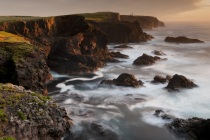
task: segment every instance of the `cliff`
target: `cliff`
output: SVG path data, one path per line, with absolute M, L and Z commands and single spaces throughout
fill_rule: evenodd
M 26 89 L 30 89 L 36 91 L 46 94 L 47 92 L 45 83 L 50 77 L 49 69 L 48 68 L 45 55 L 36 47 L 23 38 L 12 34 L 1 31 L 0 32 L 0 83 L 11 83 L 25 87 Z
M 84 17 L 76 15 L 69 15 L 65 16 L 52 17 L 32 20 L 12 22 L 4 22 L 0 25 L 0 29 L 15 34 L 19 34 L 30 39 L 31 43 L 39 47 L 40 50 L 43 51 L 48 59 L 48 65 L 51 70 L 67 74 L 89 72 L 95 70 L 100 67 L 104 65 L 104 62 L 113 59 L 109 56 L 107 46 L 108 41 L 107 37 L 101 30 L 94 26 L 88 24 L 84 19 Z
M 140 26 L 138 22 L 129 22 L 125 21 L 111 22 L 101 22 L 87 21 L 90 23 L 98 27 L 108 35 L 109 44 L 110 43 L 133 43 L 144 42 L 153 38 L 153 37 L 144 32 L 143 31 Z
M 127 21 L 132 22 L 136 21 L 140 24 L 141 28 L 146 29 L 161 27 L 164 27 L 165 25 L 163 22 L 159 21 L 156 17 L 148 16 L 141 16 L 125 15 L 121 15 L 120 18 L 121 21 Z

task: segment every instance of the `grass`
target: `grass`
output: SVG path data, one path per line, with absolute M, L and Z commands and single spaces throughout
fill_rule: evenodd
M 96 13 L 89 13 L 77 14 L 83 16 L 84 16 L 86 20 L 87 20 L 100 21 L 98 22 L 102 21 L 111 20 L 113 18 L 113 14 L 115 13 L 107 12 L 98 12 Z
M 0 138 L 0 140 L 15 140 L 15 138 L 10 136 L 7 136 Z
M 0 31 L 0 42 L 14 43 L 15 42 L 29 43 L 29 41 L 25 40 L 26 39 L 20 36 L 9 33 L 8 32 Z
M 30 20 L 39 19 L 42 17 L 38 17 L 26 16 L 0 16 L 0 22 L 11 21 L 24 21 L 22 20 L 26 21 L 24 20 Z

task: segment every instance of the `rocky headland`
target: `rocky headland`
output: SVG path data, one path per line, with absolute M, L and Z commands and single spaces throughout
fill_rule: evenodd
M 126 15 L 121 15 L 120 18 L 121 21 L 127 21 L 132 22 L 137 21 L 140 25 L 141 28 L 146 29 L 156 28 L 160 27 L 164 27 L 166 25 L 161 21 L 159 21 L 156 17 L 148 16 L 142 16 Z
M 198 39 L 194 39 L 188 38 L 184 36 L 174 37 L 169 37 L 169 36 L 165 38 L 165 42 L 174 43 L 204 43 L 204 42 Z

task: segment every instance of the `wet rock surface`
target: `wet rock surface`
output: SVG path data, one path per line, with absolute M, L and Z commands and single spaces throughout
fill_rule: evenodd
M 205 119 L 198 118 L 194 118 L 183 120 L 185 119 L 180 119 L 176 118 L 172 123 L 166 124 L 166 127 L 177 136 L 183 138 L 187 139 L 188 140 L 209 140 L 210 136 L 210 119 L 205 120 Z
M 184 36 L 174 37 L 169 37 L 169 36 L 165 38 L 165 42 L 176 43 L 205 43 L 203 41 L 196 39 L 194 39 L 188 38 Z
M 118 45 L 120 46 L 116 46 L 113 48 L 117 48 L 128 49 L 132 49 L 132 47 L 127 45 Z
M 175 117 L 167 113 L 166 113 L 162 110 L 156 110 L 154 114 L 155 116 L 161 118 L 165 120 L 171 120 L 175 119 Z
M 163 51 L 159 50 L 155 50 L 151 52 L 154 54 L 160 56 L 166 55 Z
M 18 140 L 28 139 L 35 140 L 41 139 L 48 140 L 60 140 L 64 135 L 64 134 L 68 132 L 70 127 L 72 123 L 70 118 L 67 115 L 65 109 L 60 107 L 51 99 L 47 96 L 42 95 L 25 89 L 23 87 L 10 84 L 0 84 L 0 108 L 1 112 L 0 119 L 0 136 L 12 136 Z
M 169 82 L 166 88 L 170 91 L 174 91 L 178 90 L 182 88 L 186 88 L 188 89 L 193 88 L 198 86 L 192 82 L 192 81 L 188 79 L 184 76 L 176 74 L 175 74 Z
M 159 83 L 164 84 L 168 81 L 167 78 L 165 78 L 159 75 L 156 75 L 153 79 L 152 83 L 157 84 Z
M 161 58 L 157 56 L 152 57 L 154 56 L 150 56 L 144 53 L 144 54 L 136 59 L 133 63 L 133 65 L 144 66 L 151 65 L 155 63 L 157 61 L 161 60 Z
M 134 76 L 134 75 L 126 73 L 124 73 L 120 75 L 117 79 L 109 80 L 105 80 L 101 81 L 100 85 L 101 84 L 112 85 L 120 86 L 131 87 L 136 87 L 143 86 L 143 82 L 139 80 L 139 82 Z
M 126 59 L 130 57 L 129 56 L 121 53 L 119 52 L 110 52 L 110 56 L 116 58 L 122 58 Z

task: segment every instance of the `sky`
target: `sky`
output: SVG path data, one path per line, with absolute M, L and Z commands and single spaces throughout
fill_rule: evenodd
M 0 15 L 3 16 L 15 15 L 38 16 L 52 16 L 72 14 L 79 13 L 86 13 L 108 11 L 117 12 L 128 15 L 132 13 L 135 15 L 143 15 L 154 16 L 164 21 L 195 21 L 197 22 L 210 21 L 210 0 L 0 0 Z

